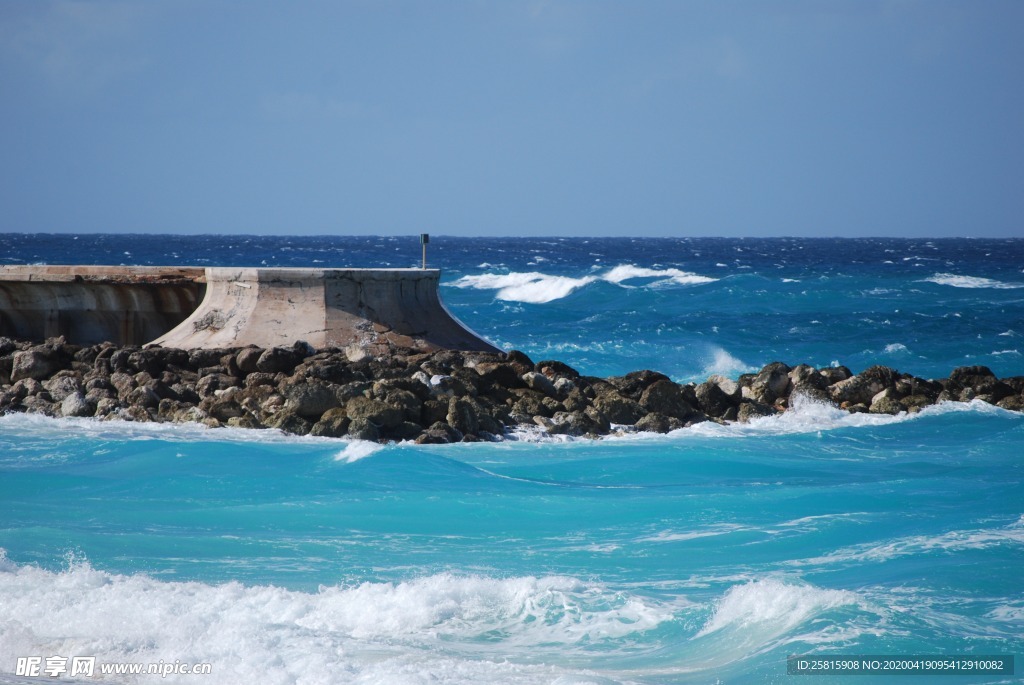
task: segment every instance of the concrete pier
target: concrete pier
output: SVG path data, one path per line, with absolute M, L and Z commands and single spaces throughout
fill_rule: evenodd
M 196 309 L 205 292 L 205 268 L 19 265 L 0 267 L 0 335 L 21 339 L 40 340 L 63 335 L 69 342 L 86 345 L 109 341 L 121 345 L 143 345 L 178 325 Z
M 373 353 L 373 347 L 393 345 L 431 350 L 442 349 L 499 351 L 451 316 L 438 295 L 440 271 L 420 269 L 367 269 L 108 267 L 55 266 L 0 266 L 0 335 L 37 340 L 62 334 L 73 344 L 92 344 L 106 340 L 122 345 L 151 343 L 181 349 L 287 346 L 300 339 L 316 347 L 362 348 Z

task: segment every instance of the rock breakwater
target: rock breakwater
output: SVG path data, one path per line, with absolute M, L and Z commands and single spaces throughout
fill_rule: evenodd
M 377 356 L 336 349 L 317 350 L 302 341 L 290 347 L 185 350 L 159 347 L 121 347 L 108 343 L 80 347 L 57 337 L 41 344 L 0 338 L 0 413 L 33 412 L 50 416 L 155 422 L 197 422 L 214 427 L 276 428 L 289 433 L 380 441 L 413 440 L 420 443 L 497 440 L 513 429 L 528 427 L 553 435 L 596 437 L 622 431 L 667 432 L 705 421 L 742 422 L 787 411 L 797 394 L 853 412 L 887 414 L 912 413 L 937 402 L 981 400 L 1013 411 L 1024 411 L 1024 377 L 998 378 L 985 366 L 959 367 L 943 379 L 924 379 L 876 365 L 855 374 L 844 366 L 821 368 L 775 362 L 735 380 L 715 375 L 700 383 L 679 384 L 657 371 L 642 370 L 609 379 L 586 376 L 559 360 L 534 361 L 520 351 L 505 353 L 441 351 L 425 352 L 394 347 Z

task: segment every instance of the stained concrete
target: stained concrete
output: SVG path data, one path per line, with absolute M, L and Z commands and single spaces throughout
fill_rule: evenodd
M 142 345 L 174 328 L 195 310 L 205 294 L 205 272 L 204 268 L 19 265 L 0 267 L 0 335 L 21 339 L 40 340 L 63 335 L 69 342 L 86 345 L 109 341 L 121 345 Z
M 289 346 L 300 339 L 317 348 L 336 347 L 374 351 L 375 346 L 395 345 L 429 350 L 440 349 L 499 351 L 452 316 L 440 299 L 438 291 L 440 271 L 420 269 L 308 269 L 301 268 L 13 266 L 0 268 L 0 335 L 38 340 L 59 335 L 76 344 L 92 344 L 106 340 L 122 345 L 151 343 L 186 349 L 255 346 Z

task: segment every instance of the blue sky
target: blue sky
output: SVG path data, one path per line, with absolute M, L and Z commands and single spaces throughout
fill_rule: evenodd
M 672 236 L 1024 236 L 1024 2 L 992 0 L 738 2 L 673 0 L 246 2 L 214 0 L 160 2 L 0 0 L 0 231 L 201 233 Z

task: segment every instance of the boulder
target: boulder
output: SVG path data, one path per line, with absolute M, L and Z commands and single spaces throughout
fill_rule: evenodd
M 303 417 L 290 410 L 282 410 L 270 417 L 264 424 L 269 428 L 274 428 L 284 432 L 299 435 L 307 435 L 311 431 L 313 424 Z
M 558 392 L 553 383 L 548 377 L 541 373 L 535 371 L 531 371 L 522 375 L 521 380 L 531 389 L 540 392 L 547 396 L 552 397 L 557 396 Z
M 347 434 L 349 425 L 351 421 L 343 408 L 337 407 L 325 411 L 317 423 L 313 425 L 310 434 L 316 436 L 339 438 L 343 437 Z
M 348 429 L 348 437 L 352 439 L 371 441 L 376 441 L 380 440 L 380 430 L 376 424 L 365 418 L 356 418 L 351 420 Z
M 345 406 L 346 415 L 352 420 L 350 431 L 357 420 L 365 420 L 380 428 L 389 429 L 397 427 L 404 419 L 402 410 L 380 401 L 361 396 L 350 399 Z
M 743 401 L 739 406 L 736 420 L 741 423 L 747 423 L 753 419 L 773 415 L 777 412 L 770 406 L 761 402 L 751 401 Z
M 639 403 L 647 412 L 659 414 L 684 421 L 696 413 L 693 407 L 685 400 L 682 388 L 677 384 L 666 378 L 656 381 L 648 386 L 642 393 Z
M 636 430 L 643 432 L 667 433 L 685 427 L 684 422 L 674 417 L 666 416 L 652 411 L 635 423 Z
M 467 399 L 453 397 L 450 401 L 446 421 L 450 426 L 464 435 L 479 433 L 480 428 L 479 415 L 476 406 Z
M 884 391 L 878 394 L 877 399 L 873 400 L 869 407 L 869 412 L 876 414 L 888 414 L 895 415 L 905 410 L 899 400 L 892 397 Z
M 293 348 L 272 347 L 263 351 L 258 358 L 255 366 L 257 371 L 268 373 L 283 373 L 290 374 L 305 356 L 301 352 Z
M 753 379 L 748 387 L 743 389 L 742 394 L 744 398 L 767 404 L 773 404 L 777 398 L 789 396 L 792 383 L 789 375 L 792 369 L 787 365 L 781 362 L 772 362 L 764 367 Z
M 237 352 L 235 356 L 235 363 L 241 374 L 247 375 L 252 373 L 258 371 L 258 362 L 264 351 L 262 348 L 251 346 L 242 349 Z
M 610 392 L 599 396 L 593 401 L 593 407 L 599 411 L 613 424 L 634 425 L 649 412 L 637 401 L 623 397 L 616 393 Z
M 696 386 L 695 391 L 697 406 L 702 412 L 709 416 L 721 417 L 733 406 L 737 404 L 733 397 L 723 391 L 721 383 L 709 380 Z M 734 383 L 736 393 L 739 394 L 739 386 Z
M 558 378 L 566 378 L 572 380 L 580 378 L 580 373 L 573 368 L 559 361 L 553 360 L 546 360 L 535 363 L 535 370 L 541 373 L 553 381 Z
M 45 346 L 38 346 L 26 350 L 13 352 L 12 359 L 11 381 L 16 382 L 23 379 L 32 379 L 39 380 L 47 378 L 62 368 L 64 361 L 59 353 Z
M 334 390 L 328 384 L 316 381 L 290 383 L 282 388 L 282 393 L 285 398 L 285 409 L 294 411 L 298 415 L 315 422 L 327 411 L 341 405 Z
M 60 402 L 70 395 L 83 392 L 83 385 L 81 380 L 74 375 L 67 375 L 71 372 L 61 371 L 48 380 L 42 383 L 43 388 L 49 393 L 55 402 Z
M 89 402 L 81 391 L 76 391 L 65 396 L 60 403 L 60 414 L 65 417 L 83 417 L 92 416 L 95 412 L 95 405 Z
M 623 396 L 639 401 L 641 396 L 646 389 L 653 384 L 660 381 L 671 381 L 668 377 L 663 374 L 649 370 L 641 370 L 629 373 L 623 376 L 607 378 L 607 382 L 614 386 Z

